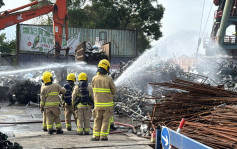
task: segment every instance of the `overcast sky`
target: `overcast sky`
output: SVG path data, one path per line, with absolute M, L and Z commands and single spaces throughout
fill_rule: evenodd
M 163 18 L 162 22 L 163 26 L 162 30 L 164 34 L 164 36 L 172 34 L 180 30 L 194 30 L 199 32 L 199 31 L 201 20 L 203 6 L 203 2 L 205 1 L 205 6 L 203 16 L 203 22 L 202 24 L 204 29 L 204 27 L 210 10 L 213 2 L 210 0 L 158 0 L 158 2 L 162 4 L 165 8 L 164 18 Z M 210 33 L 213 21 L 214 11 L 218 8 L 213 5 L 213 8 L 209 18 L 206 31 Z
M 182 55 L 192 55 L 196 52 L 199 35 L 199 31 L 201 33 L 200 36 L 210 36 L 211 31 L 214 19 L 214 13 L 217 8 L 213 3 L 213 0 L 178 0 L 180 1 L 174 0 L 159 0 L 157 1 L 165 7 L 164 17 L 161 22 L 162 24 L 162 29 L 163 37 L 158 41 L 153 41 L 151 45 L 155 48 L 163 48 L 159 50 L 165 51 L 164 56 L 167 56 L 167 51 L 171 55 L 181 56 Z M 201 44 L 200 49 L 201 53 L 204 53 L 204 50 Z M 203 5 L 205 1 L 203 15 L 203 19 L 202 16 Z M 201 32 L 200 31 L 201 19 L 202 23 Z M 203 30 L 206 25 L 205 31 Z M 208 19 L 208 17 L 210 11 L 210 15 Z M 165 42 L 169 40 L 169 43 Z
M 212 0 L 163 0 L 158 0 L 158 3 L 162 4 L 165 8 L 165 11 L 164 16 L 161 22 L 163 27 L 162 28 L 163 35 L 162 39 L 167 38 L 180 32 L 186 32 L 193 33 L 195 37 L 198 37 L 199 35 L 201 20 L 202 13 L 203 3 L 205 1 L 205 6 L 203 15 L 202 26 L 201 35 L 205 34 L 209 36 L 212 26 L 213 22 L 214 12 L 217 8 L 217 7 L 213 5 L 211 12 L 210 17 L 207 21 L 207 18 L 212 5 Z M 5 6 L 2 7 L 0 11 L 3 11 L 8 9 L 12 9 L 29 3 L 29 0 L 4 0 Z M 15 26 L 11 27 L 9 27 L 4 31 L 0 31 L 2 32 L 6 32 L 9 39 L 15 37 Z M 206 27 L 205 32 L 203 32 L 204 27 L 206 23 L 207 22 L 207 26 Z M 157 45 L 157 42 L 152 42 L 152 46 Z M 28 23 L 29 21 L 28 22 L 24 22 L 24 23 Z

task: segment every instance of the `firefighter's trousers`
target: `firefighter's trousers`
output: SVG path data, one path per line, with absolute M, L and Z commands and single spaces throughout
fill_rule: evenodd
M 109 135 L 110 125 L 111 121 L 113 117 L 113 111 L 112 109 L 104 110 L 96 110 L 96 108 L 93 112 L 94 123 L 93 132 L 93 138 L 99 137 L 102 138 L 107 138 L 108 133 Z
M 53 129 L 53 124 L 55 121 L 55 125 L 57 130 L 61 130 L 62 128 L 60 117 L 60 111 L 59 107 L 46 107 L 45 109 L 46 115 L 47 127 L 48 131 L 52 131 Z
M 76 123 L 76 117 L 74 109 L 72 105 L 67 105 L 66 103 L 64 110 L 65 116 L 65 120 L 66 128 L 71 128 L 71 116 L 73 115 Z
M 86 132 L 90 132 L 90 120 L 92 116 L 91 107 L 92 106 L 87 106 L 83 107 L 77 107 L 77 112 L 76 110 L 77 116 L 77 132 L 82 133 L 83 131 Z
M 46 112 L 44 110 L 43 115 L 43 120 L 42 127 L 43 129 L 47 129 L 46 118 Z

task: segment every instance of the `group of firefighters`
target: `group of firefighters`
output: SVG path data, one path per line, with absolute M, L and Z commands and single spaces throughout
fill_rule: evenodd
M 98 66 L 97 73 L 92 79 L 91 86 L 88 82 L 88 77 L 86 73 L 82 72 L 78 75 L 78 85 L 75 85 L 76 79 L 75 74 L 71 73 L 67 75 L 67 82 L 63 87 L 58 84 L 53 83 L 53 77 L 52 73 L 47 71 L 43 73 L 42 79 L 43 83 L 41 87 L 40 97 L 41 99 L 40 105 L 40 109 L 43 114 L 43 130 L 49 132 L 47 133 L 52 134 L 54 130 L 53 125 L 55 122 L 56 131 L 57 135 L 63 133 L 62 128 L 60 117 L 60 105 L 62 105 L 64 110 L 65 115 L 65 119 L 66 129 L 71 132 L 71 116 L 73 115 L 77 125 L 77 135 L 89 135 L 90 129 L 90 120 L 93 115 L 94 122 L 93 131 L 93 136 L 90 141 L 96 141 L 100 140 L 104 141 L 108 140 L 108 136 L 110 129 L 110 125 L 113 120 L 113 110 L 114 105 L 113 98 L 115 96 L 116 88 L 114 83 L 112 79 L 108 74 L 110 68 L 110 64 L 108 60 L 104 59 L 99 62 Z M 58 96 L 61 95 L 61 98 Z

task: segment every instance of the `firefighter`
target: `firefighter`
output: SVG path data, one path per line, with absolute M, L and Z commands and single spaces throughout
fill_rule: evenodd
M 47 128 L 46 119 L 46 113 L 43 111 L 42 110 L 43 117 L 42 130 L 45 132 L 47 132 Z M 42 90 L 42 89 L 45 85 L 46 84 L 42 83 L 41 88 L 41 92 Z M 54 130 L 53 128 L 53 132 L 56 132 L 55 128 Z M 49 73 L 47 70 L 45 73 Z M 41 81 L 43 82 L 43 80 Z M 41 100 L 42 100 L 42 99 L 41 98 Z
M 79 135 L 83 135 L 83 131 L 85 135 L 89 135 L 90 129 L 90 121 L 92 114 L 91 109 L 92 111 L 93 101 L 93 93 L 91 85 L 88 85 L 88 78 L 86 73 L 83 72 L 78 75 L 78 79 L 79 83 L 75 88 L 72 95 L 74 106 L 76 106 L 77 122 L 77 134 Z
M 67 82 L 64 86 L 65 90 L 66 88 L 66 93 L 62 96 L 63 108 L 65 114 L 65 118 L 66 128 L 68 131 L 71 131 L 71 116 L 73 115 L 76 122 L 76 118 L 74 108 L 72 104 L 72 93 L 75 86 L 74 81 L 75 83 L 76 79 L 75 74 L 71 73 L 69 74 L 68 74 L 67 78 Z
M 94 124 L 93 131 L 93 136 L 90 141 L 96 141 L 100 140 L 103 141 L 107 141 L 108 139 L 107 134 L 108 136 L 110 128 L 110 123 L 113 117 L 114 106 L 113 97 L 115 96 L 116 88 L 114 83 L 112 79 L 108 74 L 109 72 L 110 64 L 108 60 L 104 59 L 99 62 L 98 66 L 97 75 L 93 77 L 92 81 L 92 85 L 94 97 L 94 107 L 95 107 L 93 111 Z
M 48 72 L 45 72 L 43 75 L 42 79 L 44 83 L 45 86 L 42 89 L 40 94 L 41 98 L 40 107 L 41 112 L 45 112 L 46 114 L 46 120 L 48 132 L 50 134 L 54 133 L 53 132 L 53 123 L 55 122 L 56 129 L 56 133 L 59 134 L 63 133 L 62 128 L 60 117 L 60 111 L 59 106 L 61 101 L 60 100 L 59 94 L 65 94 L 66 92 L 66 90 L 62 87 L 59 85 L 55 83 L 51 83 L 53 82 L 52 73 Z

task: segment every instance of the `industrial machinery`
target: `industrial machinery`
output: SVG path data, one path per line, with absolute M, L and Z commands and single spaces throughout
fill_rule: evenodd
M 213 0 L 213 2 L 218 8 L 215 14 L 214 22 L 210 38 L 206 39 L 204 39 L 204 47 L 206 50 L 206 55 L 215 55 L 217 51 L 222 53 L 222 54 L 231 56 L 236 57 L 237 55 L 237 33 L 236 35 L 237 29 L 237 0 Z M 231 26 L 235 29 L 234 30 L 232 35 L 227 35 L 226 30 L 226 29 Z
M 0 30 L 15 24 L 20 23 L 33 18 L 53 12 L 53 29 L 54 41 L 55 59 L 58 60 L 60 59 L 60 51 L 64 49 L 61 48 L 62 42 L 62 37 L 64 24 L 65 26 L 66 40 L 68 40 L 68 34 L 67 17 L 66 0 L 56 0 L 55 4 L 52 3 L 44 5 L 39 7 L 35 7 L 28 10 L 22 11 L 18 11 L 28 7 L 33 6 L 39 3 L 38 1 L 34 1 L 26 5 L 7 11 L 3 12 L 0 16 Z M 69 48 L 66 49 L 66 56 L 67 56 Z
M 111 46 L 111 42 L 109 42 L 102 44 L 99 48 L 91 45 L 90 42 L 86 41 L 81 42 L 83 43 L 78 44 L 76 49 L 75 50 L 75 60 L 78 61 L 84 61 L 89 64 L 96 65 L 98 64 L 100 60 L 105 59 L 106 59 L 110 60 Z

